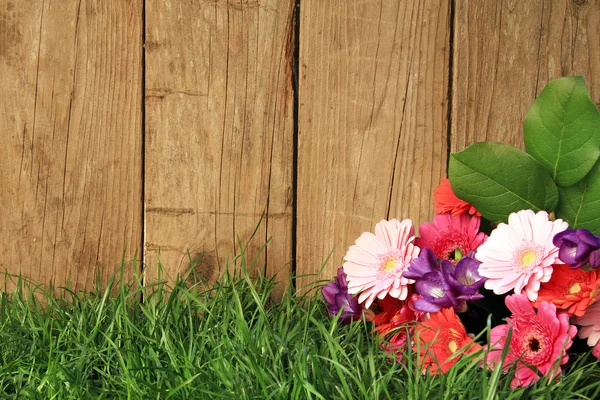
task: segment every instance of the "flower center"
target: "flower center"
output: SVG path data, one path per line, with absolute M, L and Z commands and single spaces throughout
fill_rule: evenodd
M 459 231 L 446 231 L 441 234 L 432 246 L 432 249 L 438 258 L 448 260 L 455 262 L 461 259 L 463 255 L 467 253 L 469 249 L 469 239 L 466 234 Z
M 513 267 L 516 272 L 521 273 L 529 273 L 539 266 L 543 257 L 543 247 L 532 242 L 527 242 L 517 248 L 513 253 Z
M 531 352 L 538 352 L 540 349 L 540 343 L 538 339 L 534 337 L 529 339 L 528 347 Z
M 521 264 L 529 266 L 527 265 L 529 265 L 535 261 L 535 252 L 532 250 L 530 250 L 528 251 L 522 255 L 521 260 Z
M 386 272 L 388 272 L 395 268 L 396 264 L 396 260 L 388 260 L 383 269 Z
M 396 270 L 398 267 L 402 267 L 402 262 L 400 262 L 402 255 L 399 250 L 393 249 L 383 254 L 378 256 L 378 261 L 379 269 L 383 274 L 388 274 Z
M 548 340 L 549 332 L 538 324 L 532 321 L 522 321 L 528 324 L 527 330 L 530 330 L 525 335 L 520 342 L 519 348 L 520 352 L 523 356 L 523 360 L 534 365 L 538 365 L 543 362 L 547 361 L 551 355 L 552 347 Z
M 581 287 L 579 283 L 577 281 L 576 283 L 572 285 L 569 289 L 569 293 L 572 294 L 579 293 L 581 291 Z
M 448 343 L 448 349 L 453 353 L 457 352 L 458 346 L 456 342 L 457 341 L 452 340 Z
M 431 289 L 429 294 L 433 297 L 436 298 L 443 298 L 445 295 L 444 291 L 440 288 L 434 288 L 432 289 Z
M 463 255 L 462 249 L 460 247 L 456 249 L 455 250 L 452 258 L 456 261 L 458 262 L 459 261 L 462 259 Z
M 591 283 L 597 280 L 592 278 L 591 274 L 578 270 L 574 271 L 569 269 L 567 265 L 558 267 L 564 270 L 568 270 L 573 276 L 565 276 L 560 274 L 560 272 L 555 275 L 557 275 L 556 282 L 561 291 L 560 295 L 563 297 L 563 300 L 569 299 L 571 301 L 575 300 L 579 301 L 585 298 L 595 298 L 598 294 L 593 292 L 596 285 Z

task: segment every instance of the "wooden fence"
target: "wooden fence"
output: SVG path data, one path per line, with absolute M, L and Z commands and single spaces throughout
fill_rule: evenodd
M 121 261 L 144 256 L 148 276 L 154 276 L 159 255 L 170 278 L 189 269 L 189 258 L 206 253 L 197 273 L 212 280 L 239 251 L 236 236 L 244 243 L 266 213 L 246 254 L 268 273 L 286 281 L 294 270 L 297 275 L 317 273 L 330 252 L 334 250 L 321 278 L 331 277 L 354 238 L 383 218 L 412 218 L 416 224 L 432 218 L 432 189 L 446 173 L 448 154 L 479 140 L 494 140 L 522 146 L 522 119 L 537 94 L 549 80 L 566 75 L 585 75 L 594 102 L 600 103 L 600 0 L 483 0 L 299 0 L 262 0 L 0 0 L 0 126 L 3 148 L 0 158 L 0 263 L 10 272 L 20 272 L 43 282 L 74 283 L 78 289 L 92 287 L 97 264 L 105 280 Z M 298 280 L 297 288 L 317 278 L 305 277 Z M 259 249 L 270 236 L 272 240 L 264 252 Z

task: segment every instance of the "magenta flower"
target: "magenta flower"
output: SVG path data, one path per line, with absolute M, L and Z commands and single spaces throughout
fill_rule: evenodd
M 511 387 L 527 386 L 540 379 L 540 374 L 550 379 L 554 378 L 561 373 L 561 365 L 568 361 L 566 350 L 570 348 L 573 338 L 577 332 L 576 327 L 569 324 L 569 318 L 566 313 L 557 314 L 555 305 L 542 301 L 539 305 L 537 315 L 532 304 L 524 294 L 514 294 L 506 297 L 505 302 L 512 314 L 507 320 L 507 324 L 499 325 L 493 328 L 490 333 L 490 343 L 487 363 L 493 368 L 501 365 L 505 373 L 516 362 L 516 369 L 514 377 L 511 383 Z M 507 345 L 508 351 L 503 364 L 502 357 L 502 352 Z M 506 342 L 510 335 L 510 343 Z
M 357 297 L 350 295 L 348 291 L 347 277 L 342 268 L 338 268 L 337 275 L 334 281 L 329 283 L 322 288 L 322 294 L 327 304 L 327 311 L 330 316 L 335 316 L 342 310 L 339 320 L 344 324 L 348 324 L 352 321 L 360 319 L 362 313 L 362 309 L 358 302 Z
M 422 223 L 419 227 L 420 238 L 415 239 L 415 245 L 420 248 L 429 247 L 437 257 L 441 259 L 450 260 L 455 263 L 461 256 L 477 249 L 487 239 L 487 235 L 483 232 L 479 232 L 480 222 L 480 217 L 474 216 L 471 217 L 465 213 L 455 216 L 453 216 L 449 213 L 435 215 L 432 223 Z
M 350 322 L 358 320 L 362 314 L 362 309 L 358 302 L 358 298 L 348 293 L 348 282 L 343 268 L 338 268 L 338 274 L 333 282 L 330 282 L 321 289 L 321 292 L 327 304 L 327 314 L 332 317 L 336 316 L 341 310 L 340 321 L 344 324 L 349 324 Z
M 436 312 L 443 308 L 453 308 L 457 312 L 463 312 L 467 310 L 466 301 L 478 300 L 484 297 L 478 291 L 483 285 L 486 279 L 479 275 L 478 270 L 479 262 L 468 256 L 463 257 L 456 265 L 447 260 L 441 260 L 441 265 L 433 252 L 430 248 L 423 248 L 418 258 L 414 259 L 404 274 L 406 278 L 415 280 L 415 289 L 423 297 L 415 301 L 414 305 L 415 309 L 425 312 Z
M 553 244 L 559 248 L 559 259 L 565 263 L 570 265 L 573 269 L 582 267 L 589 263 L 592 268 L 596 268 L 600 267 L 600 237 L 594 235 L 587 229 L 569 229 L 555 235 L 553 239 Z

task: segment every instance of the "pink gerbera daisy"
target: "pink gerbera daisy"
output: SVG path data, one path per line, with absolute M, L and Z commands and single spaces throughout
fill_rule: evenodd
M 420 238 L 415 239 L 415 245 L 422 249 L 426 247 L 430 248 L 439 259 L 449 260 L 453 261 L 460 258 L 460 256 L 465 255 L 470 251 L 475 250 L 487 239 L 487 235 L 483 232 L 479 232 L 480 222 L 480 217 L 475 216 L 471 217 L 465 213 L 455 216 L 449 213 L 445 213 L 435 215 L 432 223 L 422 223 L 419 227 Z
M 365 308 L 369 308 L 375 298 L 383 299 L 387 295 L 402 300 L 406 299 L 408 292 L 407 285 L 414 282 L 403 277 L 402 273 L 407 269 L 412 259 L 417 258 L 420 249 L 414 245 L 414 229 L 412 221 L 408 219 L 401 222 L 393 218 L 390 222 L 383 220 L 375 226 L 375 235 L 369 232 L 364 232 L 349 249 L 344 259 L 343 270 L 347 274 L 348 288 L 348 293 L 353 294 L 360 293 L 358 300 L 360 304 L 365 302 Z
M 520 293 L 524 290 L 530 300 L 536 301 L 541 282 L 549 282 L 553 269 L 552 264 L 563 264 L 558 258 L 558 248 L 552 243 L 554 235 L 567 229 L 568 224 L 560 219 L 550 221 L 547 212 L 541 211 L 536 214 L 531 210 L 522 210 L 509 215 L 508 224 L 502 223 L 493 231 L 487 241 L 478 248 L 476 257 L 481 263 L 479 267 L 479 275 L 489 278 L 485 284 L 486 288 L 492 290 L 497 294 L 504 294 L 513 289 L 515 293 Z
M 572 320 L 574 324 L 580 325 L 579 334 L 578 336 L 583 339 L 587 338 L 587 343 L 590 347 L 594 345 L 594 349 L 592 353 L 595 357 L 600 358 L 600 302 L 596 302 L 588 307 L 584 315 L 580 317 L 574 317 Z
M 506 319 L 508 323 L 494 327 L 490 333 L 490 350 L 487 357 L 487 362 L 490 366 L 495 367 L 502 362 L 501 358 L 503 350 L 508 346 L 508 351 L 503 365 L 505 372 L 516 363 L 515 375 L 511 383 L 511 387 L 527 386 L 539 379 L 538 373 L 551 379 L 560 374 L 561 370 L 560 366 L 568 361 L 566 350 L 572 345 L 572 339 L 577 333 L 576 327 L 569 324 L 569 319 L 566 313 L 557 314 L 555 305 L 544 301 L 539 304 L 537 315 L 526 295 L 508 295 L 505 300 L 507 306 L 512 313 L 511 317 Z M 510 343 L 505 343 L 510 335 Z

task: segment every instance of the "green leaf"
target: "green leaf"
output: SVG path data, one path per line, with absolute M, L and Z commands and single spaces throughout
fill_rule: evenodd
M 471 204 L 487 219 L 493 221 L 507 221 L 510 213 L 525 209 L 552 211 L 558 202 L 558 193 L 557 188 L 547 171 L 532 157 L 526 153 L 507 144 L 491 142 L 480 142 L 472 145 L 461 152 L 452 154 L 449 167 L 449 178 L 454 192 L 456 196 Z
M 581 180 L 591 169 L 600 155 L 600 113 L 590 98 L 585 82 L 584 77 L 567 77 L 554 80 L 547 84 L 533 104 L 525 118 L 524 127 L 524 138 L 526 151 L 541 163 L 559 186 L 570 186 Z
M 559 204 L 556 210 L 556 216 L 569 222 L 570 226 L 575 229 L 580 228 L 586 228 L 596 235 L 600 235 L 600 160 L 594 166 L 590 172 L 583 180 L 572 186 L 563 188 L 559 188 Z

